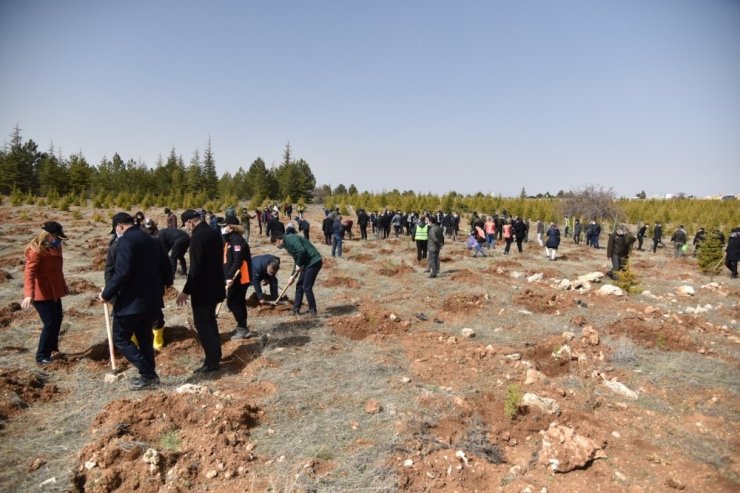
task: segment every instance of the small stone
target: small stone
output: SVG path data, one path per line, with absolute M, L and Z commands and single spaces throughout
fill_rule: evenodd
M 123 373 L 111 374 L 113 373 L 106 373 L 104 377 L 104 383 L 110 384 L 113 383 L 120 381 L 125 378 L 125 374 Z
M 406 468 L 412 468 L 414 463 L 412 459 L 406 459 L 403 464 L 403 466 Z
M 672 478 L 668 478 L 665 482 L 666 486 L 667 486 L 674 489 L 680 490 L 684 490 L 686 487 L 686 485 Z
M 511 467 L 509 471 L 509 474 L 513 475 L 511 476 L 516 476 L 520 474 L 521 474 L 522 468 L 520 465 L 516 465 L 512 467 Z
M 214 469 L 210 469 L 206 474 L 206 478 L 208 479 L 212 479 L 214 478 L 218 475 L 218 471 Z
M 462 337 L 467 338 L 471 338 L 475 337 L 476 333 L 474 329 L 470 328 L 462 328 L 461 333 Z
M 398 316 L 392 313 L 389 315 L 389 319 L 394 322 L 398 321 L 400 320 Z
M 541 273 L 537 273 L 527 277 L 527 282 L 534 282 L 541 281 L 543 278 L 543 274 Z
M 447 338 L 446 343 L 449 344 L 456 344 L 458 341 L 457 337 L 453 336 L 451 336 Z
M 510 277 L 516 279 L 520 279 L 524 277 L 524 274 L 520 272 L 516 271 L 514 271 L 510 273 Z
M 604 285 L 596 291 L 596 295 L 605 296 L 611 295 L 616 296 L 623 296 L 623 291 L 619 287 L 612 285 Z
M 557 287 L 561 290 L 568 290 L 572 289 L 573 285 L 568 279 L 565 279 L 561 280 Z
M 517 361 L 521 359 L 521 354 L 519 353 L 513 353 L 508 355 L 507 355 L 504 357 L 508 360 L 513 361 Z
M 518 311 L 520 314 L 527 315 L 532 315 L 532 311 L 522 309 Z
M 599 333 L 591 326 L 585 326 L 582 331 L 581 343 L 586 344 L 594 346 L 599 344 L 600 340 L 599 339 Z
M 542 382 L 546 380 L 546 376 L 542 373 L 535 369 L 531 368 L 526 371 L 524 385 L 531 385 L 538 382 Z
M 621 481 L 626 481 L 627 479 L 627 478 L 624 474 L 617 470 L 615 470 L 614 473 L 617 478 Z
M 94 461 L 90 460 L 85 462 L 84 467 L 86 470 L 90 470 L 96 467 L 97 465 L 98 464 Z
M 206 394 L 210 392 L 208 388 L 202 385 L 187 383 L 176 388 L 176 393 L 183 394 Z
M 617 381 L 604 380 L 603 384 L 608 388 L 614 392 L 628 399 L 633 400 L 638 400 L 638 394 L 627 387 L 623 384 Z
M 29 471 L 35 471 L 39 469 L 41 467 L 46 464 L 45 460 L 40 458 L 36 458 L 30 465 L 29 467 Z
M 541 397 L 533 393 L 528 392 L 522 397 L 521 404 L 524 406 L 535 407 L 549 414 L 558 415 L 560 414 L 560 407 L 554 399 L 545 397 Z
M 677 292 L 679 295 L 686 296 L 692 296 L 696 293 L 693 287 L 688 285 L 684 285 L 677 288 Z
M 566 331 L 562 333 L 562 336 L 565 342 L 569 342 L 575 338 L 575 334 L 571 331 Z
M 604 273 L 600 272 L 590 272 L 592 273 L 585 274 L 578 277 L 578 281 L 584 281 L 593 283 L 595 282 L 597 283 L 601 281 L 604 276 Z
M 643 311 L 644 314 L 651 314 L 657 311 L 657 309 L 652 306 L 647 306 Z
M 382 412 L 382 406 L 376 399 L 372 398 L 365 403 L 364 409 L 365 413 L 370 414 L 376 414 Z
M 619 432 L 615 431 L 614 430 L 611 434 L 613 437 L 618 439 L 622 437 L 621 436 Z
M 402 383 L 407 384 L 411 382 L 411 378 L 407 377 L 403 377 L 401 380 Z

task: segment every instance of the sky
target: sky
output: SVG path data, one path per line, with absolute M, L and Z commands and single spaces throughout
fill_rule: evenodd
M 516 197 L 524 187 L 528 194 L 565 191 L 591 184 L 613 189 L 618 195 L 682 193 L 699 196 L 740 193 L 740 0 L 372 0 L 253 1 L 129 0 L 0 0 L 0 133 L 6 142 L 16 125 L 44 151 L 52 145 L 66 156 L 80 151 L 92 165 L 116 153 L 152 166 L 173 148 L 187 162 L 210 141 L 219 174 L 247 168 L 259 156 L 269 165 L 279 165 L 288 142 L 295 157 L 308 162 L 319 184 L 355 186 L 361 191 L 406 190 L 437 193 L 490 193 Z

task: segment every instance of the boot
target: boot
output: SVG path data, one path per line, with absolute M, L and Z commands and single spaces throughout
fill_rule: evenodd
M 164 326 L 152 329 L 153 335 L 153 347 L 155 351 L 159 352 L 164 345 Z
M 248 338 L 252 336 L 251 332 L 246 328 L 241 327 L 237 327 L 236 331 L 235 332 L 233 336 L 232 334 L 231 340 L 235 340 L 244 339 Z

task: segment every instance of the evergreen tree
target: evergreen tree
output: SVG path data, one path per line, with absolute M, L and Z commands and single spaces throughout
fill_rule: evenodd
M 203 189 L 209 198 L 214 199 L 218 193 L 218 176 L 216 171 L 215 162 L 212 150 L 211 139 L 209 135 L 208 144 L 204 155 L 203 166 Z
M 700 272 L 713 276 L 717 274 L 722 267 L 722 260 L 724 256 L 722 245 L 718 237 L 714 234 L 708 234 L 706 238 L 702 243 L 696 254 L 698 265 Z
M 186 189 L 188 192 L 195 193 L 202 191 L 203 187 L 203 171 L 198 147 L 196 148 L 191 159 L 189 167 L 187 168 L 185 180 L 186 184 Z
M 93 173 L 92 169 L 80 152 L 79 154 L 70 155 L 69 168 L 69 183 L 70 193 L 79 194 L 90 189 L 92 183 Z

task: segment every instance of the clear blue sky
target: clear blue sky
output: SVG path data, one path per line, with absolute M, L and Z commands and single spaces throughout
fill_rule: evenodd
M 319 184 L 354 184 L 361 190 L 402 190 L 517 195 L 524 185 L 528 193 L 558 192 L 591 183 L 613 188 L 620 195 L 686 192 L 692 194 L 740 193 L 740 0 L 655 0 L 323 1 L 1 0 L 0 7 L 0 131 L 9 135 L 16 124 L 45 150 L 51 142 L 67 156 L 81 150 L 91 165 L 114 153 L 153 165 L 160 154 L 166 157 L 173 145 L 188 163 L 196 147 L 202 151 L 210 135 L 219 173 L 246 168 L 259 156 L 269 165 L 279 164 L 285 143 L 310 164 Z

